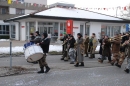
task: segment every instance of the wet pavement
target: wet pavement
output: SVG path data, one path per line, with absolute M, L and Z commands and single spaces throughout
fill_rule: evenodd
M 46 74 L 39 74 L 35 73 L 38 71 L 34 71 L 34 72 L 29 74 L 25 74 L 13 76 L 4 77 L 0 77 L 0 86 L 130 86 L 130 74 L 126 74 L 124 71 L 124 70 L 126 63 L 126 59 L 125 61 L 122 67 L 123 68 L 118 68 L 115 66 L 111 66 L 108 62 L 107 64 L 107 59 L 103 64 L 99 63 L 98 64 L 97 58 L 100 56 L 98 55 L 97 54 L 95 59 L 90 59 L 85 57 L 85 67 L 79 67 L 77 68 L 72 65 L 74 64 L 69 64 L 69 62 L 65 62 L 60 60 L 61 56 L 59 55 L 48 55 L 47 60 L 48 63 L 51 68 L 50 72 Z M 24 57 L 13 57 L 13 66 L 19 66 L 27 68 L 35 68 L 39 69 L 39 68 L 38 64 L 27 63 Z M 5 66 L 9 66 L 9 57 L 5 57 L 7 58 L 0 58 L 0 65 L 1 67 Z

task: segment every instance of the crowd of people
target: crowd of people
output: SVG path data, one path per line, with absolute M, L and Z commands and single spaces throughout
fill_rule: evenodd
M 70 58 L 70 64 L 75 64 L 74 67 L 84 66 L 84 54 L 85 56 L 85 57 L 89 57 L 90 59 L 95 58 L 95 52 L 96 48 L 98 45 L 99 42 L 100 44 L 100 48 L 99 52 L 100 56 L 98 59 L 99 62 L 101 63 L 108 58 L 108 63 L 110 63 L 113 67 L 114 65 L 116 66 L 120 68 L 121 68 L 123 61 L 124 63 L 125 58 L 127 58 L 127 65 L 124 71 L 127 73 L 129 73 L 130 71 L 130 36 L 129 32 L 121 34 L 122 33 L 116 33 L 114 37 L 113 38 L 109 38 L 109 36 L 105 35 L 100 39 L 97 39 L 95 33 L 92 33 L 92 35 L 89 39 L 89 37 L 86 33 L 85 36 L 85 38 L 83 38 L 82 34 L 78 33 L 77 36 L 77 40 L 72 36 L 74 35 L 64 33 L 64 37 L 60 38 L 61 41 L 63 41 L 62 48 L 63 49 L 62 52 L 63 56 L 62 56 L 61 60 L 68 61 Z M 89 52 L 89 56 L 88 54 Z

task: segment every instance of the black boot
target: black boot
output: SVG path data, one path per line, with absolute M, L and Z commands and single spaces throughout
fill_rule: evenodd
M 77 63 L 73 66 L 78 67 L 79 65 L 79 63 Z
M 88 55 L 87 53 L 85 57 L 88 57 Z
M 94 58 L 94 55 L 92 53 L 89 58 L 92 59 Z
M 36 73 L 44 73 L 44 67 L 40 67 L 41 70 Z
M 84 66 L 84 62 L 80 62 L 82 63 L 78 66 Z
M 121 65 L 117 65 L 119 64 L 117 63 L 114 65 L 120 68 L 121 68 Z
M 45 73 L 48 73 L 50 69 L 47 65 L 46 67 L 46 69 Z
M 64 60 L 64 57 L 62 57 L 61 60 Z
M 127 73 L 129 73 L 129 69 L 127 69 L 123 70 Z
M 93 58 L 95 58 L 95 54 L 93 54 Z

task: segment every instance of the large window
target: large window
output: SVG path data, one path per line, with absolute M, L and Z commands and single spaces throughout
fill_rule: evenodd
M 111 37 L 113 37 L 116 33 L 120 33 L 121 29 L 121 26 L 112 26 L 102 25 L 101 28 L 101 35 L 107 35 Z
M 24 15 L 25 14 L 25 10 L 23 9 L 16 8 L 16 14 L 20 15 Z
M 66 23 L 62 23 L 64 22 L 60 23 L 60 36 L 63 36 L 64 32 L 66 32 Z
M 85 34 L 83 33 L 84 31 L 84 25 L 80 25 L 80 32 L 83 36 Z
M 15 33 L 16 35 L 15 30 L 15 25 L 11 25 L 11 38 L 15 38 Z
M 0 6 L 0 14 L 9 14 L 9 8 L 4 6 Z
M 85 34 L 87 34 L 89 36 L 90 25 L 86 25 L 85 30 Z
M 9 25 L 0 25 L 0 35 L 9 35 Z

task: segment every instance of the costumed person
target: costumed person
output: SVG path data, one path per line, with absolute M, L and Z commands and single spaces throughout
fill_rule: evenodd
M 109 38 L 110 37 L 106 36 L 105 37 L 102 44 L 102 58 L 100 60 L 99 58 L 99 62 L 103 63 L 103 62 L 107 56 L 110 64 L 111 62 L 111 41 L 110 43 Z
M 44 54 L 42 58 L 38 61 L 39 63 L 40 68 L 41 70 L 37 72 L 40 73 L 48 73 L 50 69 L 50 68 L 47 63 L 46 60 L 47 53 L 49 52 L 50 39 L 48 38 L 48 34 L 47 33 L 43 33 L 41 42 L 36 44 L 39 45 L 40 45 L 42 49 Z M 46 71 L 44 71 L 44 66 L 46 69 Z
M 88 58 L 95 58 L 95 51 L 98 44 L 98 41 L 95 34 L 96 33 L 92 33 L 92 35 L 91 42 L 90 42 L 92 46 L 90 50 L 90 57 Z
M 76 54 L 74 47 L 75 42 L 76 42 L 75 38 L 71 35 L 70 34 L 69 45 L 69 53 L 68 53 L 71 60 L 70 64 L 74 64 L 75 60 Z
M 115 65 L 120 68 L 121 68 L 121 66 L 123 63 L 126 57 L 125 55 L 125 51 L 126 47 L 124 45 L 126 40 L 127 41 L 128 41 L 126 36 L 122 37 L 122 39 L 120 49 L 120 55 L 119 62 Z M 125 35 L 124 33 L 123 35 Z
M 97 59 L 102 59 L 102 47 L 103 41 L 105 37 L 104 34 L 100 40 L 99 38 L 100 48 L 99 50 L 100 58 Z
M 76 49 L 77 54 L 76 63 L 74 66 L 76 67 L 80 66 L 84 66 L 84 49 L 85 51 L 84 46 L 84 41 L 82 36 L 79 32 L 77 35 Z M 81 63 L 80 65 L 78 64 Z
M 64 59 L 64 61 L 68 61 L 69 59 L 69 54 L 68 56 L 69 48 L 69 44 L 70 34 L 68 34 L 66 40 L 65 45 L 64 43 L 65 48 Z
M 64 37 L 59 39 L 62 41 L 63 41 L 62 50 L 62 55 L 63 55 L 61 59 L 62 60 L 64 60 L 65 56 L 64 55 L 65 51 L 65 47 L 67 47 L 63 44 L 66 42 L 67 35 L 65 31 L 64 33 Z
M 85 48 L 85 52 L 86 56 L 84 57 L 88 57 L 88 47 L 89 41 L 89 37 L 86 33 L 85 35 L 85 43 L 84 41 Z
M 127 47 L 127 51 L 128 49 L 127 54 L 127 65 L 124 71 L 127 73 L 129 73 L 130 71 L 130 38 L 129 36 L 129 40 L 125 42 L 124 47 Z
M 120 45 L 121 41 L 120 36 L 117 32 L 115 36 L 111 41 L 112 47 L 113 60 L 112 58 L 111 65 L 113 66 L 115 63 L 116 61 L 116 65 L 117 64 L 119 60 L 120 55 L 119 51 L 120 53 Z
M 30 41 L 30 42 L 34 42 L 36 44 L 41 42 L 41 37 L 39 33 L 39 31 L 37 31 L 33 34 L 35 34 L 35 38 L 34 39 L 32 35 L 31 37 L 32 37 Z M 35 61 L 37 62 L 33 62 L 31 63 L 37 64 L 39 62 Z
M 34 42 L 33 43 L 35 42 L 33 41 L 35 38 L 35 37 L 33 33 L 30 33 L 30 42 Z

